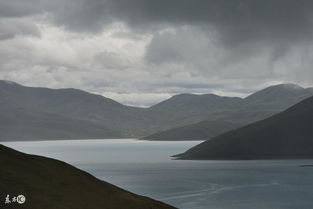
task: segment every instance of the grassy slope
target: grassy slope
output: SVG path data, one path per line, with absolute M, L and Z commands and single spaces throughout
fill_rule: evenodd
M 85 172 L 63 162 L 43 157 L 25 154 L 8 148 L 0 144 L 0 189 L 1 197 L 4 200 L 6 194 L 16 195 L 20 194 L 24 194 L 27 199 L 26 203 L 22 205 L 15 205 L 15 208 L 48 209 L 139 209 L 174 209 L 174 207 L 169 206 L 160 202 L 141 196 L 136 195 L 121 189 L 108 183 L 102 181 Z M 2 200 L 0 204 L 4 204 Z M 14 204 L 11 204 L 13 209 Z

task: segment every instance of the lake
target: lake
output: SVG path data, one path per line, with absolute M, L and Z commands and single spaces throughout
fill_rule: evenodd
M 46 156 L 64 161 L 88 172 L 99 178 L 130 191 L 166 202 L 181 209 L 309 209 L 313 208 L 313 167 L 300 167 L 300 165 L 313 164 L 313 160 L 274 160 L 242 161 L 191 161 L 171 160 L 171 155 L 180 153 L 201 142 L 198 141 L 168 142 L 141 141 L 132 139 L 112 140 L 76 140 L 21 142 L 6 142 L 2 144 L 24 152 Z

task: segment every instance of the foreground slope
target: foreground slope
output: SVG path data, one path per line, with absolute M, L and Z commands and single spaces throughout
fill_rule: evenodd
M 313 158 L 313 97 L 311 97 L 290 108 L 283 112 L 262 121 L 260 121 L 236 130 L 228 132 L 224 134 L 202 143 L 194 147 L 182 154 L 178 156 L 182 159 L 253 159 L 286 158 Z
M 174 209 L 174 207 L 169 206 L 160 202 L 141 196 L 133 194 L 100 180 L 85 172 L 75 168 L 63 162 L 39 156 L 29 155 L 15 151 L 0 144 L 0 189 L 1 199 L 6 197 L 7 194 L 14 196 L 22 194 L 26 197 L 26 201 L 22 206 L 15 203 L 3 206 L 4 201 L 1 201 L 0 206 L 13 208 L 50 209 L 132 209 Z

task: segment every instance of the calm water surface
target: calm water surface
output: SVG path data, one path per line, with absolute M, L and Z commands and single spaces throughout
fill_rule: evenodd
M 305 164 L 313 164 L 312 160 L 229 161 L 188 161 L 172 160 L 169 156 L 182 152 L 200 142 L 152 142 L 127 139 L 120 140 L 91 140 L 57 141 L 21 142 L 11 142 L 2 144 L 27 153 L 37 154 L 51 157 L 65 161 L 94 175 L 104 180 L 133 192 L 151 197 L 173 205 L 181 209 L 313 209 L 313 167 L 299 167 Z

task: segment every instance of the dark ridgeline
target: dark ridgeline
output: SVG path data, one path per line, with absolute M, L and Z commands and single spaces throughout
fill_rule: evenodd
M 291 84 L 273 86 L 258 92 L 244 99 L 233 97 L 223 97 L 212 94 L 201 95 L 185 94 L 177 95 L 149 108 L 141 108 L 126 106 L 102 96 L 75 89 L 55 89 L 26 87 L 13 82 L 0 81 L 0 140 L 24 140 L 55 139 L 80 139 L 103 138 L 133 138 L 150 136 L 144 139 L 155 140 L 192 140 L 207 139 L 246 124 L 263 119 L 281 111 L 306 98 L 313 95 L 313 90 L 304 88 Z M 156 133 L 156 135 L 148 136 Z
M 0 145 L 0 191 L 1 199 L 0 208 L 53 209 L 62 209 L 66 208 L 85 209 L 174 209 L 176 208 L 154 200 L 128 192 L 106 182 L 102 181 L 87 173 L 63 162 L 44 157 L 25 154 Z M 26 198 L 25 204 L 20 204 L 14 202 L 4 205 L 4 201 L 7 194 L 11 195 L 11 197 L 23 194 Z
M 313 96 L 295 105 L 283 112 L 266 119 L 226 133 L 204 142 L 194 147 L 182 154 L 177 156 L 181 159 L 256 159 L 271 159 L 288 158 L 292 159 L 297 158 L 313 158 Z

